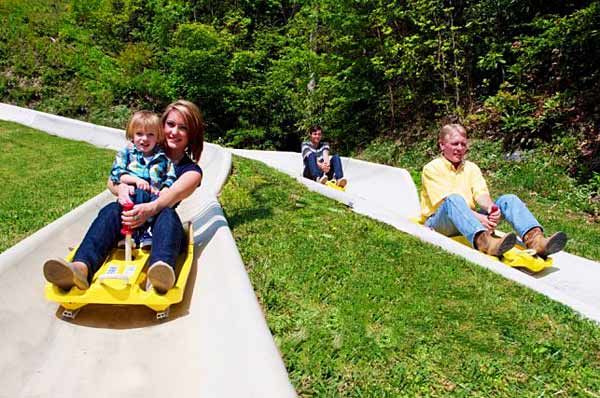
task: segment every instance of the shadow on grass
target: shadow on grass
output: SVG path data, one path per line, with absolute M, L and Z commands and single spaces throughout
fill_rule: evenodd
M 224 211 L 230 227 L 233 231 L 237 227 L 258 220 L 271 218 L 273 215 L 274 201 L 266 201 L 264 191 L 270 187 L 268 183 L 264 183 L 257 186 L 248 193 L 252 199 L 252 205 L 253 206 L 241 209 L 236 209 L 236 212 L 228 213 L 225 209 Z

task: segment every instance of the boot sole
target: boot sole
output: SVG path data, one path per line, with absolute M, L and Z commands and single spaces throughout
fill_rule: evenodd
M 75 271 L 72 268 L 66 261 L 58 259 L 52 259 L 45 262 L 43 269 L 44 275 L 47 281 L 66 291 L 70 290 L 74 286 L 76 286 L 83 291 L 89 287 L 87 280 L 85 280 Z
M 494 254 L 498 257 L 502 256 L 505 253 L 514 247 L 516 243 L 516 236 L 515 234 L 511 232 L 506 235 L 502 238 L 502 241 L 499 246 L 497 254 Z
M 545 257 L 563 250 L 567 242 L 567 235 L 563 232 L 557 232 L 551 236 L 548 240 L 544 254 Z
M 173 270 L 170 266 L 165 263 L 156 263 L 151 266 L 148 271 L 148 279 L 150 283 L 159 294 L 164 294 L 170 289 L 174 286 L 175 280 L 175 275 Z

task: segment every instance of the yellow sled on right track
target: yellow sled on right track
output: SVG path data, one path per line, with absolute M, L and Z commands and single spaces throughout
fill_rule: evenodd
M 519 244 L 517 244 L 511 249 L 503 254 L 500 258 L 493 256 L 488 256 L 514 268 L 523 268 L 533 273 L 537 273 L 543 271 L 544 269 L 552 267 L 553 261 L 551 257 L 545 259 L 536 255 L 534 251 L 527 248 Z M 456 236 L 451 239 L 470 247 L 471 246 L 464 236 Z M 502 233 L 496 232 L 499 236 Z
M 506 252 L 501 257 L 489 256 L 489 257 L 511 267 L 525 269 L 531 273 L 537 273 L 553 266 L 553 261 L 551 257 L 545 259 L 536 255 L 534 251 L 527 248 L 520 244 L 516 244 L 513 248 Z M 452 236 L 451 239 L 475 250 L 464 236 Z M 417 218 L 411 218 L 411 220 L 417 224 L 422 225 L 424 224 Z M 498 231 L 493 232 L 497 235 L 503 236 L 505 233 Z

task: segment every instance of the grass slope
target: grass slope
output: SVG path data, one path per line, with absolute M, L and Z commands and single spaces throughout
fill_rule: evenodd
M 594 396 L 600 394 L 600 328 L 576 315 L 568 308 L 472 264 L 419 241 L 388 226 L 355 214 L 336 202 L 309 191 L 292 179 L 257 162 L 235 158 L 233 173 L 222 193 L 221 200 L 249 274 L 293 383 L 300 396 L 396 397 L 401 396 Z
M 102 191 L 105 187 L 114 152 L 97 148 L 88 144 L 59 138 L 13 123 L 0 121 L 0 178 L 6 185 L 0 192 L 0 253 L 19 241 Z

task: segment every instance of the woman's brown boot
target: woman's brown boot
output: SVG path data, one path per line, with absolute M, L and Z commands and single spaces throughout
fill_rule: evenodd
M 568 240 L 567 236 L 564 232 L 560 231 L 554 234 L 550 238 L 545 238 L 543 232 L 540 227 L 534 227 L 523 236 L 523 240 L 527 248 L 535 251 L 537 255 L 544 258 L 559 251 L 563 250 Z
M 516 245 L 516 236 L 513 232 L 506 234 L 502 237 L 495 237 L 489 231 L 485 231 L 478 234 L 475 238 L 475 245 L 478 250 L 486 254 L 499 257 Z

